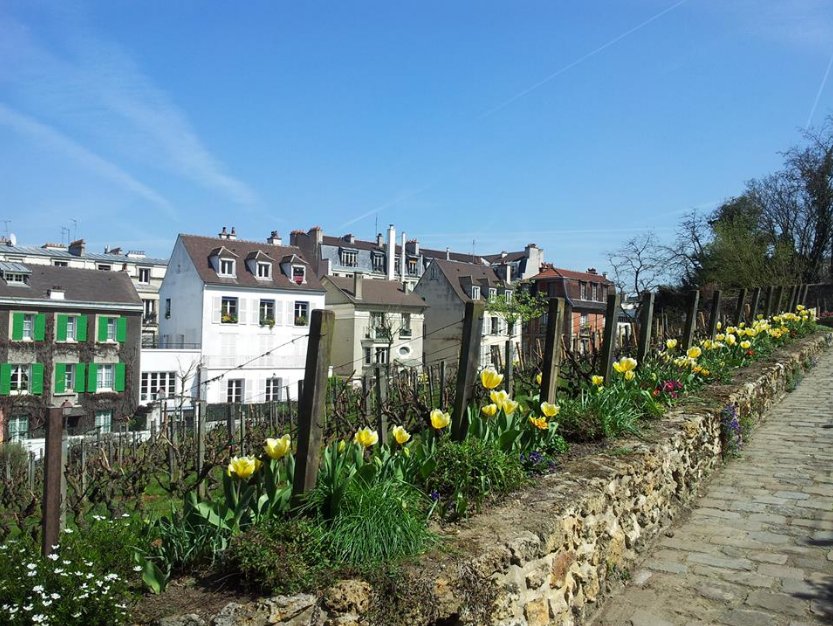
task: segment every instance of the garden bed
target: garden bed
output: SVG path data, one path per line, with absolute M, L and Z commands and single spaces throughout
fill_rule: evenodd
M 163 624 L 278 624 L 288 626 L 383 624 L 457 625 L 470 624 L 542 625 L 580 623 L 594 611 L 611 586 L 626 577 L 637 556 L 690 502 L 720 461 L 723 452 L 721 440 L 721 414 L 727 406 L 735 406 L 743 417 L 756 421 L 832 341 L 831 334 L 818 333 L 776 350 L 774 354 L 734 373 L 732 385 L 712 385 L 681 401 L 647 429 L 641 438 L 617 439 L 612 447 L 582 456 L 573 454 L 564 458 L 557 472 L 543 477 L 532 487 L 510 496 L 504 503 L 463 522 L 445 527 L 441 532 L 443 539 L 430 553 L 368 583 L 357 580 L 339 581 L 319 595 L 279 596 L 252 602 L 230 603 L 217 614 L 164 619 Z

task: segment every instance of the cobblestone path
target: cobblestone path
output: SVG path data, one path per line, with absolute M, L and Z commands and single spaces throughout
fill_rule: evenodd
M 639 568 L 632 571 L 627 588 L 607 599 L 604 611 L 597 616 L 595 626 L 629 625 L 642 626 L 724 624 L 742 626 L 833 624 L 833 351 L 827 351 L 794 392 L 772 408 L 764 423 L 755 430 L 739 459 L 732 460 L 718 472 L 688 518 L 659 539 Z

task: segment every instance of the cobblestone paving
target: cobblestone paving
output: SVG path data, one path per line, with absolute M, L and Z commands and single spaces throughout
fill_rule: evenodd
M 774 407 L 744 447 L 741 458 L 732 460 L 718 472 L 688 518 L 656 543 L 623 591 L 607 599 L 604 611 L 595 619 L 596 626 L 622 625 L 645 626 L 722 624 L 742 626 L 833 624 L 833 350 L 823 354 L 795 391 Z

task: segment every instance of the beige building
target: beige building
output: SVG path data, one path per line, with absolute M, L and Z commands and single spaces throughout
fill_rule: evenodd
M 418 366 L 422 364 L 423 352 L 423 330 L 426 305 L 420 297 L 403 289 L 403 284 L 395 281 L 365 279 L 362 274 L 357 273 L 351 278 L 325 276 L 320 280 L 326 291 L 326 308 L 335 312 L 335 328 L 331 360 L 336 374 L 344 376 L 359 375 L 378 364 L 400 367 Z

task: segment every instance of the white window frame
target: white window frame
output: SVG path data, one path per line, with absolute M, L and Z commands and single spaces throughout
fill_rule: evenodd
M 8 284 L 13 285 L 26 285 L 26 275 L 22 273 L 4 273 L 3 277 Z
M 488 293 L 488 298 L 490 301 L 495 299 L 497 296 L 497 289 L 495 288 L 489 288 Z
M 22 441 L 28 438 L 29 430 L 29 417 L 24 415 L 12 415 L 9 420 L 8 429 L 10 441 Z M 20 427 L 24 425 L 24 429 Z
M 218 263 L 218 270 L 217 272 L 218 276 L 225 276 L 232 277 L 236 275 L 236 263 L 234 259 L 224 258 L 220 257 Z
M 511 290 L 505 290 L 504 295 L 504 299 L 507 304 L 512 302 L 513 295 L 513 291 Z
M 95 427 L 101 434 L 112 433 L 112 422 L 113 412 L 110 410 L 99 410 L 95 412 Z
M 150 284 L 151 272 L 151 268 L 147 267 L 138 267 L 138 273 L 137 280 L 139 284 Z
M 96 391 L 113 391 L 115 386 L 115 368 L 114 364 L 108 363 L 97 363 L 96 380 Z
M 34 340 L 35 314 L 31 313 L 23 313 L 23 317 L 22 332 L 21 339 L 24 341 L 30 341 Z
M 52 265 L 55 267 L 69 267 L 69 265 L 68 261 L 60 260 L 53 260 Z
M 265 383 L 265 402 L 277 402 L 281 400 L 282 379 L 278 377 L 271 377 L 266 379 Z
M 302 265 L 292 265 L 291 267 L 292 273 L 291 280 L 296 284 L 306 284 L 306 267 Z M 296 280 L 296 272 L 300 270 L 300 274 L 298 274 L 301 280 L 300 281 Z
M 65 364 L 64 385 L 64 393 L 74 393 L 76 374 L 76 364 L 72 363 Z
M 354 250 L 340 250 L 340 264 L 344 267 L 358 267 L 358 252 Z
M 32 369 L 30 364 L 11 364 L 10 391 L 10 395 L 29 394 L 31 387 Z
M 383 365 L 387 364 L 389 361 L 388 347 L 376 347 L 374 354 L 374 360 L 376 364 Z
M 472 285 L 471 288 L 471 298 L 474 300 L 479 300 L 481 296 L 480 286 L 476 285 Z
M 97 270 L 104 271 L 111 271 L 112 269 L 112 265 L 108 264 L 98 264 L 97 266 Z
M 294 301 L 294 314 L 293 318 L 295 326 L 309 326 L 310 304 L 308 301 Z M 300 325 L 297 321 L 302 318 L 306 321 Z
M 371 347 L 363 347 L 363 359 L 365 365 L 372 365 L 373 359 L 373 352 Z
M 258 261 L 256 264 L 256 278 L 260 280 L 268 280 L 272 278 L 272 264 L 267 262 Z
M 142 372 L 141 376 L 140 391 L 140 401 L 146 402 L 156 400 L 161 390 L 168 397 L 176 396 L 176 387 L 177 373 L 174 371 L 155 371 L 153 372 Z
M 221 317 L 221 323 L 230 324 L 234 324 L 239 323 L 239 317 L 240 311 L 239 302 L 239 298 L 230 296 L 221 296 L 221 303 L 220 313 Z M 227 316 L 233 319 L 235 321 L 223 321 L 223 317 Z
M 226 402 L 238 404 L 243 403 L 245 388 L 245 379 L 227 379 L 227 395 Z
M 264 326 L 264 320 L 271 319 L 274 324 L 276 321 L 276 304 L 274 300 L 270 299 L 260 299 L 259 304 L 259 323 Z
M 111 317 L 106 317 L 107 331 L 106 342 L 116 342 L 117 338 L 117 318 Z

